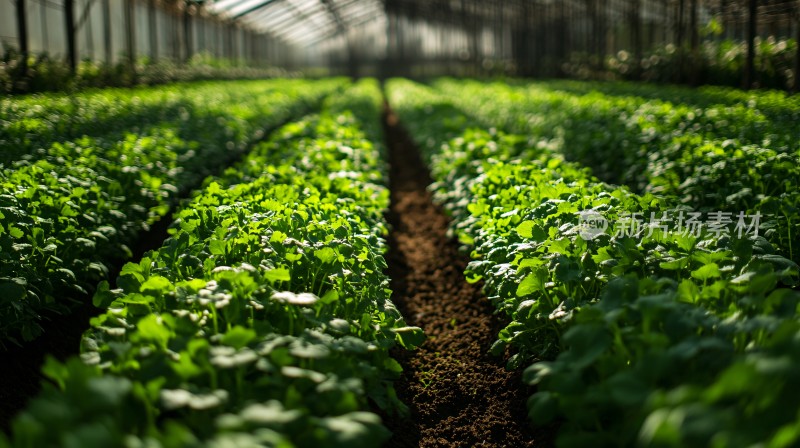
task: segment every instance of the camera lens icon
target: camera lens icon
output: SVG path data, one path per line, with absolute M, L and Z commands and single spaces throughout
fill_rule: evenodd
M 608 228 L 608 221 L 598 212 L 590 210 L 586 210 L 578 212 L 579 218 L 579 235 L 585 240 L 589 241 L 605 233 Z

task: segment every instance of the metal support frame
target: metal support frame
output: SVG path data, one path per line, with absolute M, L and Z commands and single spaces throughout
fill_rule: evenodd
M 255 6 L 250 8 L 243 12 L 236 14 L 232 19 L 237 20 L 264 8 L 265 7 L 279 0 L 264 0 L 264 1 Z
M 111 23 L 110 0 L 102 0 L 103 31 L 104 43 L 104 49 L 105 63 L 109 65 L 113 64 L 113 53 L 112 44 Z
M 191 60 L 194 54 L 192 18 L 189 7 L 185 7 L 183 11 L 183 32 L 185 51 L 184 62 L 187 63 Z
M 159 58 L 158 43 L 156 0 L 148 0 L 148 33 L 150 49 L 150 57 L 153 62 Z
M 76 36 L 74 10 L 75 9 L 74 0 L 64 0 L 64 11 L 65 27 L 67 50 L 66 58 L 71 73 L 75 73 L 77 69 L 77 59 Z
M 23 76 L 27 74 L 29 50 L 28 38 L 26 6 L 26 0 L 16 0 L 16 14 L 18 33 L 19 46 L 21 65 Z
M 747 47 L 746 66 L 744 72 L 744 81 L 743 88 L 748 89 L 752 88 L 755 81 L 755 42 L 757 27 L 757 0 L 749 0 L 748 7 Z
M 133 0 L 124 0 L 124 15 L 126 39 L 126 47 L 128 62 L 131 68 L 135 70 L 136 61 L 135 22 Z

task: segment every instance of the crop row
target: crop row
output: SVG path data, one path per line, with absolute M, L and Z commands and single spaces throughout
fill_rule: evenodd
M 623 89 L 593 84 L 584 85 L 585 92 L 577 88 L 580 84 L 558 83 L 510 87 L 504 84 L 451 81 L 441 81 L 435 85 L 452 98 L 455 104 L 488 127 L 494 126 L 546 142 L 554 150 L 589 167 L 602 180 L 629 186 L 638 192 L 651 192 L 678 198 L 681 202 L 701 212 L 728 211 L 752 214 L 757 211 L 764 216 L 764 229 L 783 255 L 800 262 L 800 222 L 796 218 L 800 205 L 800 196 L 791 180 L 800 177 L 800 129 L 796 126 L 800 113 L 796 100 L 772 93 L 750 94 L 747 101 L 697 106 L 650 98 L 657 92 L 669 98 L 669 91 L 644 87 Z M 609 93 L 590 91 L 593 86 L 603 89 Z
M 272 106 L 268 99 L 286 102 L 305 81 L 273 80 L 268 82 L 260 81 L 244 81 L 236 83 L 236 89 L 223 88 L 219 82 L 182 83 L 165 86 L 128 89 L 108 89 L 89 91 L 74 95 L 56 93 L 31 95 L 26 97 L 0 99 L 0 162 L 7 165 L 20 160 L 30 161 L 48 156 L 50 147 L 55 143 L 64 143 L 83 137 L 103 137 L 107 140 L 122 140 L 127 133 L 147 135 L 160 129 L 172 129 L 181 139 L 190 139 L 225 125 L 230 140 L 238 149 L 242 137 L 262 125 L 259 121 Z
M 719 231 L 674 231 L 683 224 L 674 217 L 691 211 L 674 196 L 639 195 L 598 181 L 585 167 L 568 161 L 545 140 L 483 129 L 484 120 L 476 121 L 452 103 L 454 98 L 408 81 L 394 80 L 388 84 L 388 100 L 424 150 L 431 167 L 436 197 L 452 215 L 458 239 L 471 247 L 474 260 L 465 272 L 469 281 L 484 281 L 486 295 L 510 321 L 491 350 L 499 354 L 509 345 L 515 353 L 509 367 L 526 367 L 524 379 L 538 388 L 529 401 L 529 414 L 535 423 L 562 421 L 558 446 L 790 446 L 800 442 L 799 398 L 800 363 L 800 293 L 788 287 L 797 283 L 798 266 L 780 255 L 764 237 L 737 231 L 733 225 Z M 634 215 L 659 218 L 655 225 L 635 231 L 622 223 Z M 613 226 L 606 232 L 593 232 L 582 216 L 601 217 Z
M 199 103 L 201 99 L 221 101 L 210 108 L 207 119 L 166 121 L 139 129 L 103 137 L 83 136 L 70 141 L 53 143 L 41 152 L 0 169 L 0 283 L 0 345 L 32 339 L 42 333 L 41 321 L 54 312 L 63 313 L 93 290 L 98 281 L 106 277 L 112 264 L 130 256 L 129 244 L 152 223 L 167 213 L 176 199 L 216 169 L 229 163 L 265 131 L 306 110 L 339 85 L 341 81 L 309 82 L 277 80 L 237 85 L 235 92 L 222 83 L 204 85 L 187 94 L 185 101 Z M 86 114 L 91 116 L 92 108 L 105 106 L 86 99 Z M 222 108 L 227 108 L 225 119 L 220 116 Z M 172 93 L 180 97 L 180 90 Z
M 115 291 L 102 284 L 94 300 L 109 311 L 94 319 L 83 341 L 81 358 L 62 363 L 49 360 L 44 371 L 54 381 L 13 424 L 11 440 L 0 440 L 0 446 L 40 447 L 45 446 L 238 446 L 313 447 L 378 446 L 389 436 L 377 415 L 365 411 L 372 402 L 387 412 L 404 412 L 390 383 L 402 369 L 387 353 L 397 343 L 409 349 L 423 341 L 420 329 L 406 326 L 389 298 L 388 279 L 383 275 L 386 225 L 382 214 L 388 204 L 381 148 L 375 143 L 380 95 L 376 82 L 365 81 L 327 101 L 324 112 L 284 126 L 267 142 L 259 145 L 242 163 L 212 181 L 177 214 L 171 238 L 139 262 L 125 265 Z

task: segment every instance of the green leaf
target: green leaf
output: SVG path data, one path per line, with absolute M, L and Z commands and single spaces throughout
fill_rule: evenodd
M 414 349 L 422 345 L 426 338 L 425 334 L 421 328 L 412 326 L 405 326 L 407 327 L 393 328 L 391 331 L 395 334 L 398 341 L 405 349 Z
M 698 287 L 695 283 L 688 279 L 683 279 L 678 287 L 678 299 L 684 302 L 691 303 L 695 303 L 699 297 L 700 291 Z
M 402 373 L 403 369 L 401 364 L 392 358 L 386 358 L 383 364 L 385 369 L 398 374 Z
M 538 242 L 544 241 L 547 237 L 547 234 L 541 226 L 535 224 L 535 221 L 525 221 L 516 227 L 516 230 L 521 237 L 531 239 Z
M 140 282 L 143 282 L 144 280 L 143 270 L 140 264 L 129 262 L 125 264 L 120 272 L 120 276 L 130 275 Z
M 335 290 L 331 289 L 331 290 L 327 291 L 320 299 L 322 303 L 329 304 L 338 301 L 339 297 L 339 293 Z
M 27 297 L 26 280 L 19 278 L 11 279 L 0 280 L 0 300 L 12 303 L 21 301 Z
M 684 257 L 673 260 L 662 262 L 659 265 L 661 269 L 668 270 L 679 270 L 684 268 L 688 265 L 690 261 L 688 257 Z
M 542 266 L 539 266 L 522 280 L 518 286 L 516 292 L 516 297 L 523 297 L 538 291 L 544 291 L 544 286 L 547 280 L 548 272 L 546 268 Z
M 250 342 L 256 338 L 256 333 L 254 330 L 240 326 L 235 326 L 223 335 L 221 343 L 239 349 L 245 347 Z
M 214 239 L 209 242 L 209 250 L 212 255 L 225 255 L 227 246 L 227 241 Z
M 552 421 L 558 414 L 558 401 L 555 395 L 547 391 L 542 391 L 536 393 L 529 398 L 528 403 L 528 415 L 535 424 L 546 424 Z
M 715 263 L 710 263 L 692 272 L 692 277 L 702 281 L 706 281 L 710 279 L 719 278 L 721 274 L 719 268 L 719 266 Z
M 325 247 L 314 251 L 315 257 L 319 259 L 324 264 L 330 263 L 336 259 L 336 255 L 334 250 L 329 247 Z
M 264 278 L 272 283 L 283 282 L 287 282 L 291 280 L 290 271 L 284 268 L 276 268 L 264 272 Z
M 613 341 L 611 336 L 606 329 L 597 324 L 584 324 L 572 327 L 564 334 L 563 339 L 565 344 L 568 348 L 563 357 L 563 361 L 571 363 L 577 369 L 583 368 L 589 365 L 602 355 L 611 345 Z
M 20 239 L 24 236 L 24 232 L 18 228 L 10 225 L 8 227 L 9 235 L 14 238 L 16 239 Z
M 524 238 L 531 238 L 533 235 L 533 229 L 536 222 L 529 220 L 528 221 L 524 221 L 516 227 L 516 230 L 519 235 Z
M 252 404 L 241 411 L 240 416 L 246 421 L 261 425 L 284 425 L 300 419 L 303 415 L 302 411 L 295 409 L 285 409 L 281 403 L 271 399 L 264 404 Z
M 172 284 L 167 278 L 160 276 L 153 276 L 149 278 L 141 285 L 140 290 L 141 292 L 152 291 L 160 293 L 171 291 L 173 288 Z
M 607 384 L 610 390 L 611 397 L 620 405 L 626 407 L 641 407 L 648 394 L 649 390 L 647 385 L 642 378 L 635 373 L 627 371 L 623 371 L 615 374 L 607 380 Z
M 103 280 L 100 283 L 93 297 L 93 306 L 100 308 L 108 308 L 117 298 L 121 296 L 120 291 L 111 291 L 108 281 Z
M 294 262 L 299 260 L 303 258 L 303 254 L 297 253 L 287 253 L 285 256 L 286 260 L 290 262 Z
M 158 346 L 165 348 L 171 336 L 172 331 L 164 325 L 163 319 L 159 316 L 152 314 L 143 318 L 137 325 L 138 332 L 136 334 L 136 339 L 150 341 L 154 342 Z

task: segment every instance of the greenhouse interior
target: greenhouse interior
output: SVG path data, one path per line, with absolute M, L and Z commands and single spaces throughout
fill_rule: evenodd
M 147 448 L 246 447 L 293 448 L 800 447 L 800 48 L 800 0 L 0 0 L 0 448 Z

